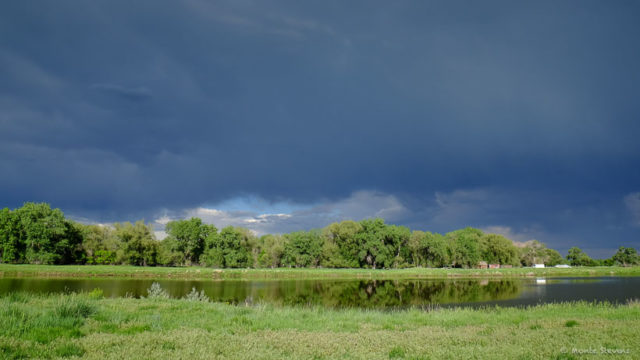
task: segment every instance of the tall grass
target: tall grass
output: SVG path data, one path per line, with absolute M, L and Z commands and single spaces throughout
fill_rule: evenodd
M 72 343 L 72 339 L 77 339 L 84 336 L 82 329 L 87 319 L 97 311 L 98 305 L 87 296 L 75 294 L 65 295 L 40 295 L 13 293 L 0 298 L 0 358 L 46 358 L 56 354 L 61 357 L 84 354 L 84 349 Z
M 203 359 L 218 358 L 241 359 L 332 359 L 336 358 L 359 359 L 538 359 L 571 358 L 570 349 L 604 348 L 629 350 L 630 354 L 616 355 L 616 359 L 637 358 L 640 353 L 637 332 L 640 327 L 640 309 L 635 301 L 624 305 L 582 302 L 544 305 L 522 308 L 487 307 L 480 309 L 458 308 L 433 308 L 428 311 L 417 309 L 385 311 L 354 309 L 337 310 L 311 306 L 279 307 L 263 304 L 240 306 L 181 299 L 134 299 L 128 298 L 106 299 L 85 294 L 45 295 L 12 294 L 0 297 L 0 358 L 48 358 L 81 357 L 91 359 L 140 359 L 173 358 Z

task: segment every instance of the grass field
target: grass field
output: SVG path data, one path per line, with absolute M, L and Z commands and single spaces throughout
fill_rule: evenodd
M 395 311 L 387 312 L 351 309 L 295 308 L 255 305 L 250 307 L 172 299 L 104 299 L 98 294 L 48 295 L 9 294 L 0 298 L 0 359 L 31 358 L 148 359 L 437 359 L 572 359 L 612 357 L 602 354 L 602 350 L 624 352 L 615 359 L 639 358 L 640 303 L 634 302 L 624 305 L 577 303 L 543 305 L 527 308 L 445 309 Z M 579 354 L 594 351 L 596 355 Z
M 251 269 L 216 269 L 201 267 L 145 267 L 100 265 L 96 266 L 84 265 L 20 265 L 0 264 L 0 276 L 73 277 L 125 277 L 162 278 L 211 279 L 327 279 L 335 278 L 346 279 L 366 278 L 385 279 L 409 279 L 459 277 L 502 277 L 509 276 L 513 277 L 540 276 L 548 277 L 571 276 L 640 276 L 640 267 L 599 267 L 547 268 L 538 269 L 530 268 L 493 269 L 446 269 L 416 268 L 385 270 L 355 269 L 321 269 L 303 268 Z

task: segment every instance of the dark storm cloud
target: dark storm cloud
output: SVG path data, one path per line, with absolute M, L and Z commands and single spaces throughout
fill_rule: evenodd
M 592 248 L 609 248 L 608 239 L 623 239 L 637 244 L 639 234 L 634 196 L 640 189 L 640 101 L 640 47 L 634 45 L 640 32 L 639 6 L 633 2 L 564 1 L 519 3 L 509 2 L 273 2 L 188 0 L 183 2 L 59 1 L 6 2 L 0 5 L 0 196 L 3 206 L 16 207 L 24 201 L 47 201 L 71 213 L 103 220 L 123 220 L 135 216 L 154 217 L 161 208 L 182 211 L 252 193 L 268 201 L 305 204 L 312 209 L 347 202 L 362 191 L 393 195 L 407 210 L 394 221 L 440 231 L 463 225 L 510 227 L 511 231 L 545 234 L 559 244 L 574 240 Z M 298 226 L 315 225 L 304 219 Z
M 104 92 L 108 94 L 113 94 L 120 97 L 133 101 L 142 101 L 152 96 L 148 88 L 141 87 L 129 88 L 114 84 L 102 83 L 98 84 L 93 84 L 89 87 L 92 89 Z

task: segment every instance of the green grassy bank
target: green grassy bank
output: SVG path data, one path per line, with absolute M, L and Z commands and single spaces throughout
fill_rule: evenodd
M 527 308 L 445 309 L 395 311 L 389 312 L 358 310 L 330 310 L 319 308 L 284 308 L 261 305 L 249 307 L 173 299 L 137 299 L 127 298 L 109 299 L 83 294 L 41 296 L 21 294 L 9 294 L 0 298 L 0 358 L 8 359 L 27 358 L 150 359 L 335 359 L 562 359 L 603 358 L 602 348 L 626 353 L 612 357 L 619 359 L 640 358 L 640 344 L 637 333 L 640 328 L 640 303 L 634 302 L 624 305 L 577 303 L 543 305 Z M 596 351 L 596 356 L 573 353 L 577 351 Z
M 431 278 L 464 277 L 500 277 L 509 276 L 516 277 L 539 276 L 549 277 L 572 276 L 640 276 L 640 267 L 596 267 L 550 268 L 537 269 L 531 268 L 493 269 L 447 269 L 417 268 L 382 270 L 358 269 L 325 269 L 303 268 L 249 269 L 216 269 L 201 267 L 142 267 L 119 265 L 22 265 L 0 264 L 0 276 L 10 277 L 23 276 L 48 277 L 129 277 L 152 278 L 219 279 L 318 279 L 345 278 L 408 279 Z

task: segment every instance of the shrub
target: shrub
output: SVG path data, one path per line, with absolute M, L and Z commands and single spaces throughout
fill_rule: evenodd
M 88 293 L 89 298 L 94 299 L 101 299 L 104 297 L 104 293 L 102 289 L 98 288 L 94 288 L 91 292 Z
M 161 287 L 159 283 L 156 282 L 155 281 L 147 291 L 148 295 L 147 297 L 150 299 L 168 299 L 171 297 L 170 296 L 166 290 Z
M 209 297 L 205 295 L 204 291 L 202 291 L 198 292 L 195 287 L 193 287 L 190 293 L 185 296 L 184 299 L 188 301 L 193 301 L 208 302 L 210 301 Z

